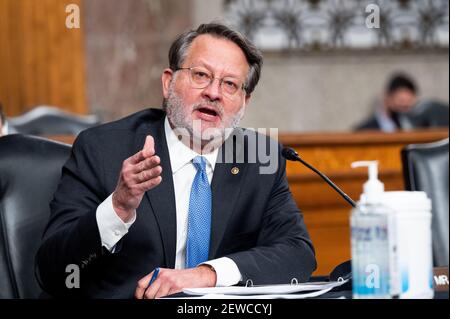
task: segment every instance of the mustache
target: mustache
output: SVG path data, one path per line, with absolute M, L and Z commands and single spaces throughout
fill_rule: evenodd
M 193 111 L 203 108 L 213 108 L 216 113 L 221 117 L 222 117 L 224 113 L 224 109 L 222 105 L 219 102 L 215 101 L 203 101 L 199 103 L 193 105 L 192 110 Z

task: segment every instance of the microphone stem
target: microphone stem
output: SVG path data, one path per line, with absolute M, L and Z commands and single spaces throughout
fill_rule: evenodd
M 319 171 L 297 156 L 296 159 L 309 168 L 317 174 L 323 179 L 335 190 L 353 207 L 357 206 L 356 205 L 356 203 L 345 193 L 334 184 L 329 178 Z

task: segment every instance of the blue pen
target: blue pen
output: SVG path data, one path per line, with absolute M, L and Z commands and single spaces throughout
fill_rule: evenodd
M 149 283 L 147 287 L 147 290 L 157 278 L 160 270 L 158 266 L 156 269 L 155 267 L 153 274 Z

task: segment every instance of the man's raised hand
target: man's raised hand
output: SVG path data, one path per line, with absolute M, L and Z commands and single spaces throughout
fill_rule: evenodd
M 117 214 L 124 222 L 128 222 L 133 218 L 136 209 L 140 204 L 144 193 L 160 184 L 162 180 L 161 174 L 162 168 L 160 165 L 160 158 L 155 153 L 153 136 L 147 135 L 144 146 L 142 150 L 125 160 L 123 163 L 119 178 L 118 183 L 112 197 L 113 208 Z

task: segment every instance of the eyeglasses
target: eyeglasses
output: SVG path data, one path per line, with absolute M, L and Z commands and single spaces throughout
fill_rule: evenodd
M 193 88 L 199 89 L 203 89 L 209 86 L 216 79 L 210 71 L 205 68 L 201 67 L 192 67 L 188 68 L 179 68 L 174 71 L 183 70 L 189 70 L 189 75 L 190 83 Z M 222 78 L 218 78 L 220 87 L 223 95 L 231 99 L 235 98 L 240 90 L 245 91 L 245 86 L 243 82 L 238 79 L 231 77 L 226 77 Z

